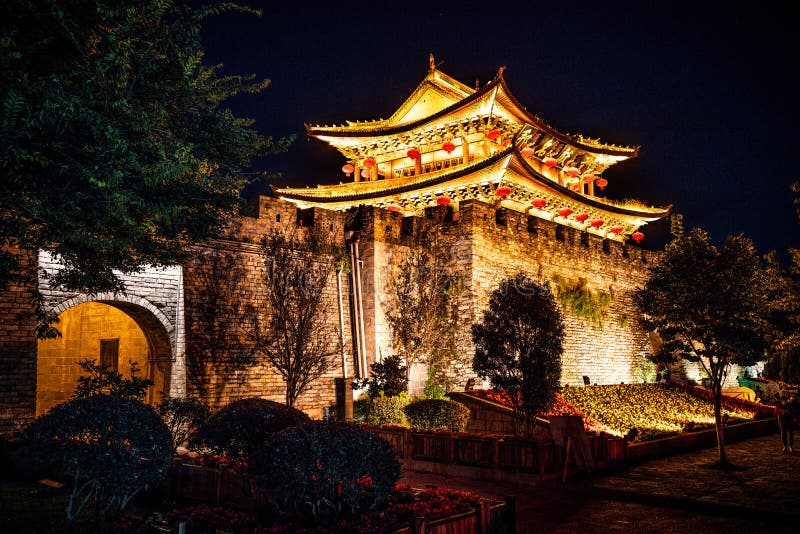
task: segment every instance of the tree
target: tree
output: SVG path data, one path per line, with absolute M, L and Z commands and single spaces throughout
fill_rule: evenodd
M 185 2 L 168 0 L 10 0 L 0 3 L 0 68 L 3 72 L 0 103 L 0 289 L 10 285 L 20 264 L 13 248 L 36 252 L 42 249 L 55 255 L 64 266 L 50 279 L 50 286 L 86 292 L 123 291 L 125 286 L 115 272 L 132 273 L 147 265 L 165 266 L 182 262 L 191 252 L 191 245 L 217 235 L 238 211 L 241 190 L 247 180 L 242 172 L 253 157 L 285 151 L 293 137 L 274 141 L 252 129 L 252 120 L 234 116 L 222 103 L 241 92 L 258 93 L 268 86 L 270 80 L 254 81 L 253 76 L 221 75 L 221 65 L 204 65 L 200 31 L 205 18 L 226 11 L 259 12 L 227 3 L 193 10 Z
M 535 416 L 550 407 L 560 384 L 564 333 L 563 315 L 548 284 L 535 282 L 521 273 L 506 280 L 491 294 L 488 309 L 484 312 L 482 322 L 472 325 L 472 336 L 475 347 L 473 369 L 478 375 L 489 379 L 494 387 L 505 390 L 511 399 L 515 414 L 515 423 L 520 419 L 524 420 L 525 434 L 532 435 Z
M 444 256 L 445 250 L 437 231 L 419 231 L 409 240 L 410 250 L 392 270 L 388 278 L 386 290 L 386 300 L 383 304 L 385 318 L 391 332 L 393 348 L 405 363 L 406 373 L 410 375 L 412 367 L 420 362 L 436 369 L 439 380 L 447 381 L 443 371 L 458 354 L 455 342 L 455 334 L 459 324 L 458 299 L 463 290 L 460 280 L 447 268 Z
M 78 397 L 58 405 L 37 419 L 23 431 L 24 457 L 43 473 L 71 479 L 71 489 L 66 508 L 68 521 L 74 521 L 91 498 L 98 504 L 96 510 L 100 533 L 105 529 L 107 519 L 124 509 L 139 492 L 159 480 L 171 463 L 174 451 L 169 430 L 153 408 L 133 398 L 100 394 Z
M 634 302 L 642 314 L 645 326 L 659 334 L 664 343 L 653 356 L 655 361 L 674 363 L 683 359 L 698 363 L 710 378 L 716 425 L 720 468 L 728 465 L 722 429 L 721 398 L 722 386 L 732 364 L 752 365 L 765 357 L 770 311 L 769 299 L 771 286 L 769 274 L 750 239 L 743 235 L 728 237 L 721 249 L 715 248 L 705 230 L 695 228 L 687 236 L 677 237 L 667 245 L 658 263 L 650 268 L 648 281 L 634 293 Z
M 342 247 L 335 246 L 329 233 L 312 226 L 302 235 L 275 228 L 262 239 L 261 248 L 264 267 L 261 290 L 264 306 L 247 306 L 242 318 L 242 333 L 253 345 L 255 352 L 264 356 L 269 364 L 279 372 L 286 385 L 285 402 L 290 407 L 318 379 L 329 370 L 332 358 L 340 353 L 341 343 L 337 328 L 329 319 L 327 312 L 328 303 L 325 292 L 332 275 L 346 269 L 346 256 Z
M 78 377 L 77 384 L 72 398 L 83 398 L 99 394 L 106 394 L 117 397 L 134 399 L 139 401 L 143 401 L 147 393 L 148 388 L 154 385 L 153 380 L 137 376 L 140 370 L 136 362 L 130 359 L 130 378 L 126 378 L 107 364 L 98 363 L 90 359 L 83 359 L 77 363 L 85 373 Z

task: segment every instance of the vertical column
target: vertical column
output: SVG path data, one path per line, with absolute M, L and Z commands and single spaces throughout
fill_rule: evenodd
M 415 158 L 415 169 L 416 175 L 418 175 L 422 174 L 421 157 L 422 155 L 421 152 L 419 156 Z
M 357 161 L 354 164 L 354 172 L 353 170 L 354 176 L 354 181 L 356 182 L 360 182 L 361 180 L 361 170 L 359 165 Z
M 465 135 L 460 138 L 461 139 L 462 145 L 462 152 L 464 163 L 466 165 L 469 161 L 469 144 Z

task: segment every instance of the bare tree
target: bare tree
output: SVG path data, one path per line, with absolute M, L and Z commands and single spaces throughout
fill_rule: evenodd
M 416 238 L 411 239 L 409 251 L 389 274 L 386 287 L 386 298 L 383 304 L 384 313 L 391 332 L 394 350 L 405 361 L 407 375 L 414 364 L 425 363 L 434 368 L 439 380 L 446 380 L 443 371 L 457 355 L 455 336 L 458 325 L 458 299 L 463 290 L 462 281 L 447 268 L 446 247 L 440 242 L 438 232 L 419 231 Z M 429 239 L 423 243 L 419 239 L 422 234 Z
M 334 273 L 347 263 L 343 248 L 335 247 L 329 234 L 314 227 L 303 230 L 302 235 L 275 228 L 262 239 L 261 247 L 264 264 L 262 293 L 256 305 L 250 305 L 242 318 L 242 332 L 253 344 L 255 351 L 264 357 L 280 374 L 286 385 L 285 402 L 290 407 L 317 380 L 329 370 L 332 358 L 340 352 L 340 339 L 334 324 L 327 319 L 325 290 Z

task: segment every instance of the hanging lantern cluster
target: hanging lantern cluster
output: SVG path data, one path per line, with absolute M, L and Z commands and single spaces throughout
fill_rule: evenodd
M 350 176 L 353 171 L 355 170 L 353 165 L 350 164 L 346 164 L 342 167 L 342 171 L 346 173 L 346 176 Z
M 498 139 L 501 135 L 501 131 L 498 129 L 493 129 L 486 134 L 487 139 L 491 140 L 489 141 L 494 141 Z
M 508 196 L 511 192 L 511 188 L 507 186 L 501 186 L 496 189 L 495 193 L 497 196 L 502 197 Z
M 641 242 L 641 240 L 645 237 L 643 233 L 638 231 L 632 234 L 631 237 L 637 244 Z
M 544 157 L 542 161 L 543 165 L 544 165 L 549 168 L 553 168 L 557 163 L 557 159 L 550 157 Z
M 607 180 L 604 178 L 600 178 L 596 180 L 595 183 L 602 191 L 607 184 L 608 184 L 608 180 Z
M 416 159 L 420 157 L 420 153 L 419 149 L 415 148 L 412 148 L 407 151 L 407 156 L 411 159 Z

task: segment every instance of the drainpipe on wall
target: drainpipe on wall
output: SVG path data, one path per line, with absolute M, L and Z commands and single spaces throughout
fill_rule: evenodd
M 361 275 L 361 269 L 362 263 L 360 259 L 358 243 L 358 238 L 356 237 L 350 241 L 350 248 L 352 264 L 351 275 L 353 304 L 351 312 L 353 328 L 356 339 L 357 361 L 357 374 L 359 378 L 368 378 L 368 373 L 365 349 L 363 309 Z
M 339 323 L 340 327 L 340 333 L 341 353 L 343 377 L 347 379 L 348 375 L 346 357 L 345 337 L 344 328 L 344 321 L 341 278 L 342 270 L 338 269 L 336 272 L 336 277 L 338 300 Z

